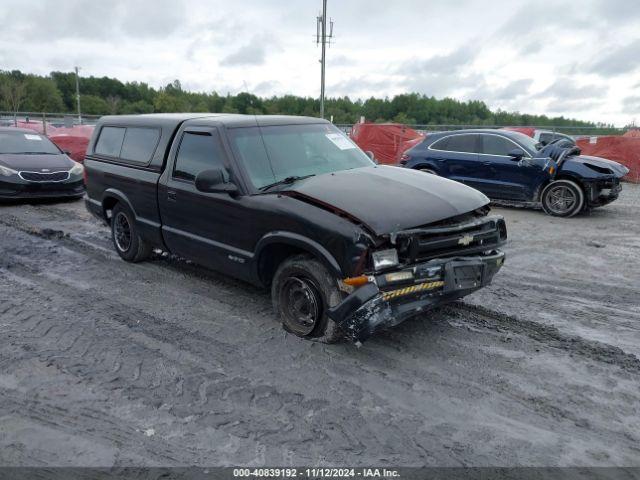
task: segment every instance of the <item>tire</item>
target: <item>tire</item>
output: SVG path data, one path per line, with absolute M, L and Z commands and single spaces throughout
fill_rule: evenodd
M 549 215 L 568 218 L 573 216 L 583 210 L 585 202 L 585 197 L 582 188 L 574 181 L 563 179 L 550 182 L 544 188 L 541 195 L 541 201 L 544 212 Z
M 111 235 L 114 246 L 117 252 L 122 259 L 129 262 L 139 262 L 144 260 L 149 257 L 152 251 L 152 247 L 142 239 L 138 233 L 134 218 L 130 211 L 120 204 L 116 204 L 112 211 L 111 222 Z
M 439 175 L 432 169 L 424 167 L 425 168 L 418 168 L 419 171 L 429 174 L 438 176 L 436 175 Z
M 320 262 L 311 256 L 307 255 L 297 255 L 287 258 L 278 268 L 273 279 L 271 293 L 274 310 L 281 320 L 285 330 L 303 338 L 318 341 L 324 343 L 336 343 L 344 338 L 344 333 L 327 315 L 327 309 L 336 305 L 343 299 L 343 294 L 338 290 L 336 280 Z

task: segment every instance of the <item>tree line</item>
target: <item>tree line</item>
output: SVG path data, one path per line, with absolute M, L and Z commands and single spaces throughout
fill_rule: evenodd
M 133 114 L 163 112 L 212 112 L 254 114 L 277 114 L 319 116 L 320 106 L 317 98 L 288 95 L 263 98 L 247 92 L 222 95 L 217 92 L 192 92 L 184 90 L 178 79 L 160 88 L 154 88 L 143 82 L 122 82 L 116 78 L 88 76 L 79 78 L 82 114 L 102 115 L 107 114 Z M 415 93 L 407 93 L 388 98 L 373 98 L 352 100 L 348 96 L 325 99 L 326 118 L 332 117 L 335 124 L 353 124 L 363 116 L 369 121 L 382 122 L 390 121 L 407 124 L 432 125 L 504 125 L 517 126 L 521 125 L 612 128 L 612 125 L 577 120 L 568 118 L 490 110 L 484 102 L 479 100 L 460 101 L 452 98 L 437 99 L 432 96 Z M 15 112 L 19 111 L 65 113 L 76 113 L 76 73 L 55 71 L 46 76 L 24 73 L 18 70 L 0 72 L 0 109 Z

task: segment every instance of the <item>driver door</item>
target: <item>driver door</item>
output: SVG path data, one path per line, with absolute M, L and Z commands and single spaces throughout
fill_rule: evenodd
M 244 265 L 251 254 L 240 249 L 237 244 L 242 236 L 242 229 L 247 229 L 240 200 L 231 196 L 227 193 L 207 193 L 197 190 L 195 186 L 195 178 L 202 171 L 221 166 L 233 181 L 233 177 L 226 151 L 217 128 L 205 127 L 188 127 L 177 136 L 178 148 L 172 151 L 172 160 L 161 177 L 158 189 L 158 199 L 162 222 L 162 233 L 166 245 L 172 253 L 190 259 L 214 269 L 235 270 Z M 242 277 L 241 272 L 234 272 Z
M 532 200 L 534 187 L 538 184 L 538 177 L 542 173 L 540 169 L 525 162 L 520 162 L 508 154 L 515 149 L 520 149 L 528 156 L 524 148 L 510 139 L 496 134 L 481 134 L 479 161 L 482 165 L 482 177 L 485 182 L 485 188 L 487 193 L 491 198 L 507 200 L 522 201 Z

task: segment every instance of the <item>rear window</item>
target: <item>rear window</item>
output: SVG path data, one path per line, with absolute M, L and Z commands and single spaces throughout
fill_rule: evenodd
M 148 163 L 151 159 L 159 139 L 159 132 L 157 129 L 145 128 L 127 128 L 120 156 L 123 159 L 139 163 Z
M 458 135 L 451 135 L 435 142 L 431 147 L 432 149 L 456 152 L 471 153 L 476 153 L 476 141 L 477 135 L 467 134 L 460 134 Z
M 102 127 L 98 141 L 95 148 L 95 153 L 113 157 L 119 157 L 125 133 L 125 128 L 115 127 Z
M 104 126 L 101 131 L 95 149 L 96 154 L 117 158 L 126 163 L 148 164 L 155 150 L 159 139 L 160 133 L 158 129 L 141 127 L 118 127 Z

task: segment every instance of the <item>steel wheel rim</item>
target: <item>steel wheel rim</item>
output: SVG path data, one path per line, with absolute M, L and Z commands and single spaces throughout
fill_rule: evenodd
M 125 214 L 120 211 L 113 220 L 114 224 L 114 240 L 118 249 L 122 252 L 128 251 L 131 245 L 131 228 L 128 220 Z
M 290 328 L 303 335 L 308 335 L 313 331 L 322 314 L 322 300 L 316 287 L 309 280 L 302 277 L 289 277 L 283 284 L 281 294 L 285 321 Z
M 577 195 L 569 186 L 559 185 L 551 188 L 549 191 L 547 198 L 547 204 L 549 209 L 553 212 L 559 214 L 564 214 L 571 211 L 575 206 L 578 201 Z

